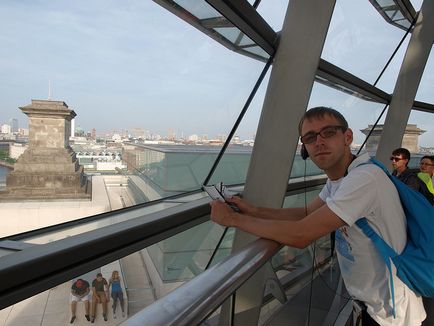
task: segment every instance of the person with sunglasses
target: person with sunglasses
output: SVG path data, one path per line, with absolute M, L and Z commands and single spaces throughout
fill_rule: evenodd
M 410 153 L 406 148 L 397 148 L 392 152 L 392 156 L 389 158 L 392 162 L 393 170 L 392 175 L 396 176 L 400 180 L 408 186 L 413 189 L 421 193 L 430 203 L 432 206 L 434 203 L 434 197 L 428 189 L 425 183 L 413 172 L 408 168 L 408 164 L 411 158 Z
M 353 133 L 342 114 L 333 109 L 325 107 L 316 107 L 307 111 L 299 123 L 299 132 L 301 141 L 307 153 L 313 162 L 326 173 L 328 180 L 321 192 L 306 207 L 288 208 L 275 208 L 257 207 L 236 196 L 226 200 L 239 208 L 239 212 L 232 210 L 225 202 L 217 201 L 211 202 L 211 220 L 225 226 L 235 227 L 260 237 L 270 239 L 291 247 L 304 248 L 323 236 L 335 231 L 336 251 L 342 276 L 348 292 L 354 300 L 355 305 L 362 308 L 356 316 L 362 319 L 362 325 L 419 326 L 426 317 L 422 300 L 397 277 L 395 271 L 393 275 L 396 319 L 393 314 L 393 305 L 389 285 L 389 273 L 385 264 L 370 238 L 365 235 L 354 223 L 364 216 L 382 238 L 398 253 L 402 252 L 406 244 L 407 238 L 405 214 L 396 189 L 386 174 L 377 166 L 369 163 L 370 158 L 368 152 L 358 157 L 352 154 L 350 147 L 353 140 Z

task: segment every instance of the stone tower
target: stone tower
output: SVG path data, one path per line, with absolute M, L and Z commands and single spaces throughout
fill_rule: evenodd
M 76 156 L 69 144 L 69 137 L 71 133 L 71 121 L 77 114 L 62 101 L 40 100 L 32 100 L 31 104 L 20 108 L 29 118 L 29 146 L 14 165 L 14 171 L 8 174 L 6 183 L 7 193 L 1 196 L 11 199 L 90 199 L 91 195 L 86 192 L 87 186 L 87 179 L 83 173 L 83 167 L 79 165 Z
M 403 138 L 401 147 L 408 149 L 412 153 L 419 153 L 419 146 L 418 144 L 419 136 L 426 131 L 421 129 L 414 124 L 407 124 Z M 375 153 L 377 149 L 383 128 L 383 125 L 378 124 L 375 128 L 371 134 L 366 144 L 366 150 L 371 153 Z M 368 127 L 360 131 L 367 136 L 372 129 L 373 125 L 368 125 Z

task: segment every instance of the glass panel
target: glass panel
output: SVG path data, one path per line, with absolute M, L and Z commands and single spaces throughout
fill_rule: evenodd
M 262 0 L 256 10 L 273 29 L 275 31 L 280 31 L 282 28 L 286 11 L 288 7 L 288 0 L 278 0 L 268 1 Z
M 404 28 L 408 29 L 411 25 L 411 24 L 408 20 L 404 19 L 400 20 L 395 20 L 396 22 L 397 23 L 404 27 Z
M 254 44 L 253 42 L 250 38 L 245 35 L 243 35 L 243 36 L 239 42 L 240 47 L 241 46 L 244 46 Z
M 416 96 L 416 100 L 429 103 L 434 105 L 434 52 L 431 48 L 431 52 L 426 64 Z
M 348 94 L 340 92 L 332 88 L 326 86 L 319 83 L 315 83 L 312 91 L 308 108 L 319 106 L 331 107 L 342 113 L 347 120 L 350 128 L 353 130 L 354 139 L 351 147 L 353 152 L 357 152 L 361 145 L 364 141 L 366 136 L 370 129 L 377 119 L 384 107 L 384 104 L 366 101 Z M 381 131 L 372 134 L 368 143 L 368 151 L 373 155 L 375 154 L 381 132 Z M 381 125 L 384 121 L 387 111 L 386 111 L 380 121 Z
M 395 1 L 391 0 L 377 0 L 378 4 L 382 7 L 391 6 L 395 5 Z
M 0 315 L 5 325 L 68 325 L 72 323 L 81 325 L 91 322 L 94 316 L 95 324 L 119 325 L 128 318 L 156 300 L 156 289 L 153 285 L 150 275 L 146 271 L 140 260 L 140 252 L 139 252 L 91 271 L 34 296 L 1 310 Z M 101 302 L 96 302 L 96 296 L 92 295 L 94 285 Z M 97 273 L 103 274 L 101 278 L 97 280 Z M 71 311 L 74 304 L 75 318 Z M 115 270 L 118 276 L 112 275 Z M 107 287 L 110 281 L 110 288 Z M 71 295 L 73 290 L 75 295 Z
M 214 145 L 222 143 L 219 135 L 227 133 L 244 104 L 263 66 L 262 62 L 233 53 L 152 1 L 135 0 L 127 3 L 109 3 L 102 12 L 99 5 L 81 2 L 49 2 L 27 3 L 1 2 L 0 7 L 0 24 L 2 45 L 0 52 L 0 94 L 3 119 L 11 117 L 10 129 L 18 127 L 18 131 L 9 133 L 14 138 L 13 147 L 0 148 L 7 151 L 10 157 L 17 155 L 26 165 L 32 162 L 22 154 L 27 145 L 21 147 L 21 140 L 29 138 L 29 125 L 38 127 L 37 119 L 27 116 L 18 109 L 32 102 L 27 94 L 35 94 L 35 98 L 52 98 L 57 100 L 56 105 L 66 110 L 63 101 L 78 115 L 72 123 L 59 119 L 50 131 L 61 130 L 56 136 L 59 140 L 55 153 L 40 152 L 40 164 L 32 169 L 45 175 L 38 187 L 25 184 L 27 193 L 8 202 L 0 201 L 0 215 L 10 222 L 7 229 L 2 224 L 0 237 L 98 214 L 199 188 L 218 151 Z M 186 1 L 177 1 L 203 18 L 221 16 L 204 2 Z M 62 179 L 53 181 L 55 171 L 49 169 L 61 159 L 68 168 L 56 166 L 59 171 L 74 171 Z M 0 193 L 0 199 L 12 198 L 24 182 L 15 188 L 11 182 L 7 190 Z M 84 177 L 71 159 L 74 155 L 66 149 L 68 141 L 74 151 L 79 163 L 84 169 Z M 0 191 L 4 186 L 9 169 L 2 167 L 0 171 Z M 75 229 L 72 233 L 100 226 L 107 222 L 98 222 L 93 225 Z M 249 165 L 243 152 L 239 155 L 243 165 Z M 227 162 L 228 167 L 237 165 L 239 157 L 234 155 L 235 162 Z M 75 180 L 70 190 L 65 184 L 71 177 Z M 51 183 L 60 184 L 56 190 L 44 186 Z M 6 216 L 24 216 L 21 221 Z M 162 202 L 160 209 L 173 205 Z M 39 197 L 27 202 L 35 192 Z M 71 128 L 76 134 L 69 140 Z M 49 137 L 41 137 L 48 143 Z M 78 192 L 82 198 L 74 198 Z
M 423 0 L 412 0 L 410 1 L 414 8 L 416 12 L 420 10 Z
M 402 19 L 404 18 L 403 14 L 399 11 L 398 10 L 396 11 L 386 11 L 386 13 L 391 19 L 395 21 L 398 20 Z
M 252 46 L 254 47 L 248 47 L 244 48 L 244 50 L 250 52 L 254 54 L 256 54 L 264 58 L 268 58 L 269 57 L 268 53 L 261 48 L 262 47 L 256 46 Z
M 284 246 L 272 259 L 272 265 L 285 291 L 288 302 L 283 305 L 274 299 L 262 307 L 260 319 L 260 325 L 286 323 L 290 320 L 298 324 L 304 324 L 309 318 L 313 324 L 319 324 L 326 319 L 331 319 L 326 324 L 333 324 L 343 307 L 350 299 L 343 285 L 335 260 L 330 260 L 331 252 L 330 236 L 325 236 L 306 249 L 298 249 Z M 320 188 L 285 198 L 284 207 L 302 207 L 320 192 Z M 311 270 L 314 263 L 318 272 L 314 277 Z M 321 300 L 317 300 L 320 296 Z
M 59 324 L 66 325 L 71 321 L 70 304 L 70 293 L 73 282 L 80 278 L 92 285 L 92 281 L 96 278 L 96 274 L 100 272 L 108 282 L 114 270 L 119 271 L 125 304 L 123 313 L 118 299 L 116 309 L 116 318 L 112 307 L 113 301 L 112 297 L 107 309 L 107 316 L 109 324 L 118 325 L 126 319 L 163 296 L 169 293 L 186 281 L 201 273 L 205 268 L 222 234 L 223 227 L 211 222 L 206 222 L 149 247 L 122 258 L 102 267 L 77 277 L 72 280 L 56 286 L 49 290 L 0 311 L 6 325 L 38 324 L 49 325 Z M 95 314 L 96 324 L 104 323 L 102 313 L 102 304 L 96 304 L 97 310 L 96 314 L 92 313 L 92 308 L 86 314 L 84 302 L 77 302 L 76 323 L 86 323 L 85 314 L 91 318 Z M 225 241 L 221 247 L 221 251 L 229 251 L 233 243 Z M 111 295 L 116 287 L 110 287 Z M 25 324 L 23 320 L 30 320 Z
M 388 24 L 369 2 L 365 1 L 351 1 L 337 0 L 335 7 L 334 12 L 322 54 L 322 58 L 344 69 L 368 82 L 373 83 L 380 73 L 389 58 L 395 49 L 405 32 L 401 29 Z
M 205 1 L 189 0 L 174 0 L 175 2 L 186 10 L 190 12 L 200 19 L 205 19 L 210 18 L 221 17 L 222 15 L 206 2 Z
M 412 110 L 410 115 L 408 124 L 416 125 L 420 130 L 421 134 L 416 144 L 417 151 L 412 151 L 411 158 L 409 165 L 412 169 L 413 168 L 419 169 L 420 158 L 425 155 L 434 155 L 434 114 Z M 414 145 L 413 139 L 404 138 L 402 146 L 408 148 L 407 144 Z
M 222 35 L 230 41 L 236 44 L 240 43 L 239 42 L 239 40 L 242 36 L 243 35 L 238 28 L 232 27 L 227 27 L 223 28 L 215 28 L 213 29 Z M 251 41 L 247 43 L 249 44 L 253 44 L 253 41 L 250 40 Z M 249 39 L 247 36 L 245 37 L 248 39 Z
M 204 271 L 224 231 L 223 227 L 211 222 L 207 222 L 190 229 L 170 238 L 151 246 L 146 249 L 162 281 L 166 283 L 175 282 L 182 282 L 192 278 Z M 232 239 L 230 238 L 222 242 L 216 257 L 217 261 L 221 260 L 223 256 L 229 254 L 232 247 Z

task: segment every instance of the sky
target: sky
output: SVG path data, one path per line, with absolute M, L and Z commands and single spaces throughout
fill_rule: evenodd
M 97 0 L 93 1 L 1 0 L 0 6 L 0 123 L 5 123 L 11 118 L 18 118 L 21 127 L 27 126 L 27 117 L 17 108 L 30 103 L 31 99 L 47 99 L 50 82 L 52 99 L 65 101 L 77 114 L 76 125 L 89 131 L 94 127 L 99 134 L 113 130 L 119 131 L 140 128 L 165 136 L 171 133 L 186 136 L 194 134 L 207 135 L 211 138 L 224 134 L 228 134 L 263 67 L 263 63 L 236 53 L 224 47 L 150 0 Z M 367 0 L 348 1 L 338 0 L 335 9 L 322 57 L 372 84 L 405 32 L 386 23 Z M 355 130 L 363 129 L 375 121 L 382 107 L 327 88 L 315 83 L 309 106 L 326 105 L 342 110 Z M 237 132 L 243 140 L 254 137 L 266 88 L 267 76 Z M 257 10 L 277 32 L 281 28 L 288 0 L 263 0 Z M 422 146 L 434 146 L 434 116 L 422 113 L 412 113 L 409 121 L 428 131 L 419 139 Z M 416 99 L 434 103 L 434 61 L 432 53 Z M 391 93 L 406 48 L 402 49 L 378 85 L 382 89 Z M 362 143 L 363 135 L 357 131 L 355 142 Z

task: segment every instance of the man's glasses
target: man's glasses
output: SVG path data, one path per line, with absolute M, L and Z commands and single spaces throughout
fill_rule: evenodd
M 393 156 L 391 156 L 390 159 L 391 161 L 396 162 L 401 161 L 399 160 L 404 160 L 405 158 Z
M 434 166 L 434 165 L 429 163 L 422 162 L 421 161 L 420 166 Z
M 304 144 L 309 144 L 313 143 L 317 140 L 317 136 L 320 135 L 323 139 L 330 138 L 336 135 L 336 134 L 338 130 L 342 130 L 342 132 L 346 132 L 347 128 L 343 126 L 327 126 L 323 128 L 318 132 L 309 132 L 306 134 L 300 137 L 301 142 Z

